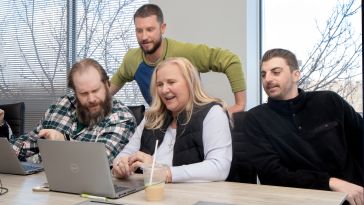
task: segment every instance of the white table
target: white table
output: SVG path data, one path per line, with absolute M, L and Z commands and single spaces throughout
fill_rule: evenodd
M 188 183 L 166 184 L 165 189 L 165 200 L 158 202 L 146 202 L 144 196 L 144 190 L 119 199 L 109 201 L 116 203 L 139 204 L 154 204 L 152 205 L 166 204 L 170 205 L 177 204 L 184 204 L 191 205 L 199 201 L 220 202 L 234 204 L 264 205 L 268 204 L 285 205 L 306 205 L 310 204 L 319 205 L 339 205 L 344 201 L 345 197 L 344 193 L 324 191 L 292 188 L 251 184 L 224 182 L 213 182 L 209 183 Z M 25 204 L 30 205 L 35 204 L 42 205 L 53 204 L 75 204 L 86 200 L 79 195 L 53 192 L 33 192 L 32 188 L 45 182 L 46 178 L 43 172 L 36 174 L 27 176 L 23 176 L 0 174 L 0 178 L 4 186 L 10 190 L 7 194 L 0 196 L 0 204 L 5 204 L 18 205 Z

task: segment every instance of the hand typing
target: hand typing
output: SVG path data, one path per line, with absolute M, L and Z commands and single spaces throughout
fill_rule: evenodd
M 133 171 L 133 172 L 138 168 L 142 166 L 142 164 L 152 164 L 153 160 L 153 157 L 150 155 L 139 151 L 129 156 L 129 165 Z
M 40 130 L 40 131 L 38 135 L 41 137 L 44 137 L 45 139 L 59 141 L 64 141 L 65 139 L 64 135 L 58 131 L 53 129 L 44 129 Z
M 153 159 L 152 160 L 152 156 L 143 152 L 139 151 L 129 156 L 122 157 L 116 158 L 113 162 L 113 167 L 112 172 L 115 177 L 119 178 L 123 178 L 127 177 L 131 175 L 135 172 L 135 170 L 142 166 L 144 164 L 151 164 Z
M 117 178 L 125 178 L 131 175 L 132 173 L 129 166 L 128 159 L 130 157 L 126 156 L 125 157 L 121 157 L 114 159 L 113 163 L 113 167 L 112 171 L 113 175 Z

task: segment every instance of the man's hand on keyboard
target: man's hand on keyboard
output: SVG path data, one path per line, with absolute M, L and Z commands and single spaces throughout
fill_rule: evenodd
M 40 130 L 40 131 L 38 135 L 41 137 L 44 137 L 45 139 L 59 141 L 65 141 L 65 138 L 63 134 L 56 130 L 52 129 L 44 129 Z

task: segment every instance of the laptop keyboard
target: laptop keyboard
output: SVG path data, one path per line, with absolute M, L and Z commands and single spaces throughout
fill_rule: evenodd
M 22 165 L 24 169 L 24 170 L 28 171 L 35 170 L 39 169 L 39 166 L 35 165 L 27 164 L 22 164 Z
M 121 192 L 125 190 L 130 189 L 128 187 L 120 186 L 114 184 L 114 188 L 116 193 Z

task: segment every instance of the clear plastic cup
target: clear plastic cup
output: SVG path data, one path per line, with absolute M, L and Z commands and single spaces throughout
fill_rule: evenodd
M 145 190 L 145 196 L 147 201 L 159 201 L 163 199 L 164 197 L 164 188 L 166 177 L 166 171 L 167 167 L 165 165 L 159 164 L 155 164 L 153 172 L 153 175 L 151 176 L 152 169 L 152 165 L 148 165 L 144 165 L 143 167 L 143 171 Z

